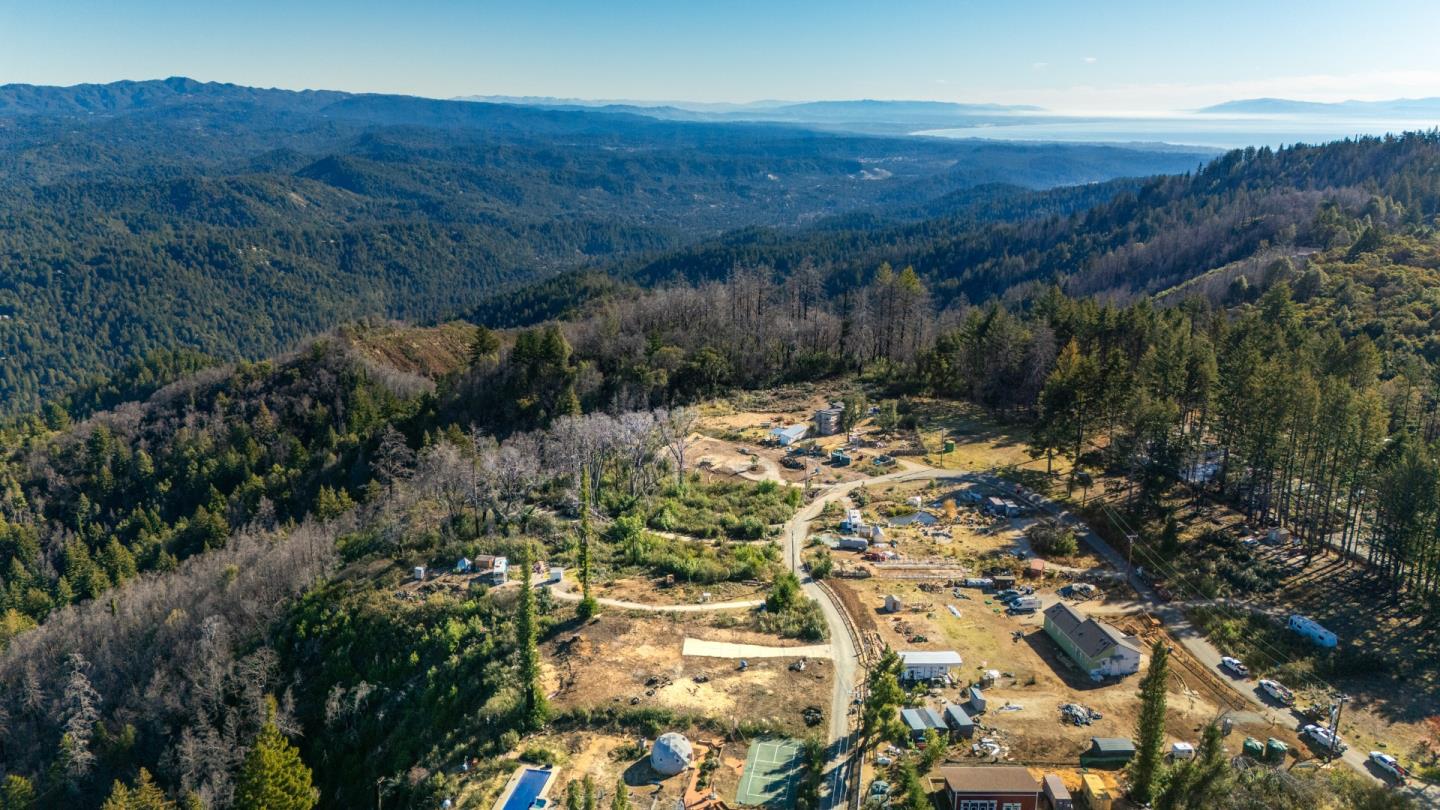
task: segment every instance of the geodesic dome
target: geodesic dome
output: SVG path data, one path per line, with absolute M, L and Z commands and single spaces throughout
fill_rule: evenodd
M 653 746 L 650 759 L 652 767 L 659 773 L 669 776 L 679 774 L 691 765 L 694 755 L 691 743 L 683 734 L 671 732 L 658 737 Z

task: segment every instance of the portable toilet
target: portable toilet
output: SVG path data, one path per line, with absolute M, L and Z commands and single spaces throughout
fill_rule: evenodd
M 946 453 L 954 452 L 956 445 L 955 440 L 946 438 L 944 442 L 943 447 L 943 451 Z
M 412 570 L 412 576 L 417 581 L 424 581 L 426 570 L 424 566 L 415 566 Z

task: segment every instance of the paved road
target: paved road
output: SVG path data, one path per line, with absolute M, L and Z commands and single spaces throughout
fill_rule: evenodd
M 732 643 L 688 638 L 683 641 L 682 654 L 688 656 L 746 659 L 753 658 L 830 658 L 832 654 L 832 646 L 827 644 L 788 647 Z

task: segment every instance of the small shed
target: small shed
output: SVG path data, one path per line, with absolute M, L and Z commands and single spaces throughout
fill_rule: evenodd
M 992 583 L 992 587 L 997 591 L 1009 589 L 1014 587 L 1016 583 L 1016 577 L 1008 574 L 999 574 L 991 577 Z
M 415 566 L 412 570 L 412 576 L 417 581 L 423 581 L 425 578 L 426 570 L 424 566 Z
M 892 594 L 887 594 L 884 600 L 884 610 L 888 613 L 894 613 L 902 611 L 904 608 L 903 602 L 898 595 Z
M 943 713 L 944 718 L 951 731 L 952 737 L 966 739 L 973 737 L 976 726 L 974 721 L 961 705 L 955 704 L 948 704 Z
M 1039 558 L 1032 558 L 1029 562 L 1025 570 L 1025 577 L 1032 578 L 1038 579 L 1043 577 L 1046 569 L 1046 560 Z
M 1113 805 L 1116 797 L 1114 792 L 1098 774 L 1082 774 L 1082 793 L 1090 810 L 1112 810 Z
M 834 466 L 847 466 L 854 460 L 851 456 L 843 450 L 838 449 L 833 451 L 830 456 L 830 460 Z
M 461 557 L 457 562 L 455 566 L 455 571 L 458 573 L 467 573 L 471 571 L 472 567 L 472 561 L 465 557 Z
M 912 738 L 918 741 L 923 740 L 927 732 L 932 730 L 942 733 L 948 732 L 944 719 L 932 709 L 927 707 L 920 708 L 906 709 L 901 709 L 901 719 Z
M 1133 741 L 1127 738 L 1102 738 L 1096 737 L 1091 739 L 1091 748 L 1080 755 L 1080 763 L 1083 767 L 1117 769 L 1127 764 L 1135 756 L 1135 747 Z
M 987 701 L 980 687 L 976 686 L 970 686 L 967 692 L 967 699 L 966 704 L 974 714 L 983 714 L 986 710 Z
M 1052 810 L 1073 810 L 1074 803 L 1070 793 L 1061 778 L 1055 774 L 1046 774 L 1042 779 L 1043 792 Z
M 1189 760 L 1195 758 L 1195 747 L 1191 744 L 1187 742 L 1177 742 L 1172 744 L 1170 751 L 1171 758 L 1176 761 Z

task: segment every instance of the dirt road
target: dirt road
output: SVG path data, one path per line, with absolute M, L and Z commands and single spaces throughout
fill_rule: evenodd
M 742 659 L 759 658 L 831 658 L 832 648 L 829 644 L 786 647 L 748 644 L 743 644 L 696 639 L 687 637 L 683 640 L 682 654 L 688 656 Z
M 741 600 L 725 602 L 679 604 L 665 605 L 642 603 L 598 597 L 596 601 L 603 606 L 620 609 L 642 611 L 682 613 L 752 609 L 764 604 L 762 599 Z M 571 589 L 571 583 L 565 582 L 551 586 L 551 592 L 558 599 L 569 602 L 579 602 L 582 597 Z

